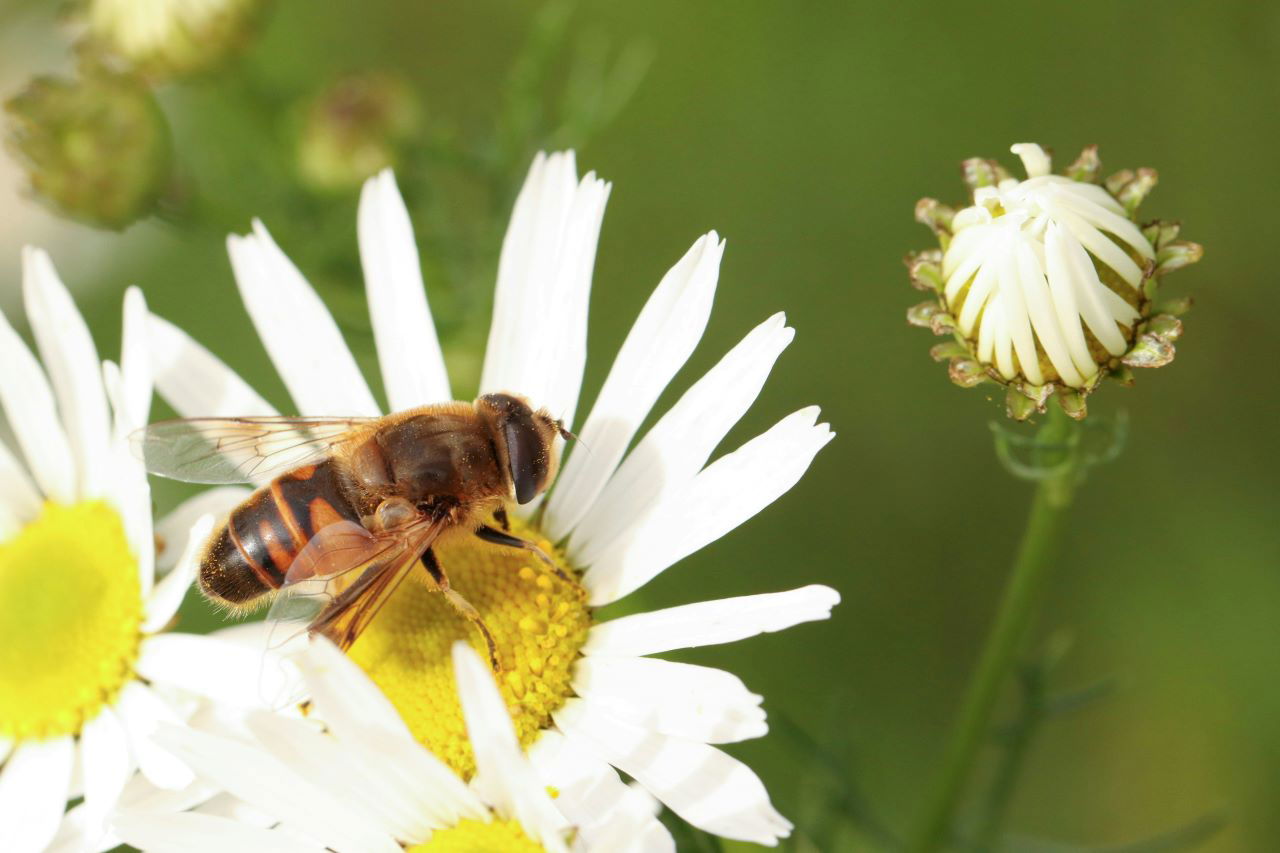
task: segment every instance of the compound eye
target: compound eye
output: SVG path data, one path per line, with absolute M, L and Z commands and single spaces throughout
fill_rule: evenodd
M 527 503 L 535 497 L 544 485 L 547 474 L 547 457 L 545 444 L 529 418 L 516 415 L 502 426 L 507 447 L 510 471 L 517 501 L 520 505 Z

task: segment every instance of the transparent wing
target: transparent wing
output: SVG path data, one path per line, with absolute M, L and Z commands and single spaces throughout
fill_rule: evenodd
M 439 520 L 422 516 L 415 520 L 388 531 L 375 533 L 351 521 L 341 521 L 322 529 L 296 556 L 266 618 L 274 624 L 269 633 L 269 643 L 273 648 L 281 646 L 303 631 L 322 634 L 345 650 L 351 645 L 445 527 Z
M 242 417 L 238 418 L 190 418 L 157 422 L 135 432 L 131 437 L 135 454 L 144 460 L 148 471 L 177 480 L 206 484 L 259 483 L 301 466 L 320 460 L 353 429 L 374 422 L 377 418 L 279 417 Z

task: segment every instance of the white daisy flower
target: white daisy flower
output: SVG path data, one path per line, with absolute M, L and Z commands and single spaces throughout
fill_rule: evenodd
M 22 458 L 0 441 L 0 833 L 6 853 L 44 850 L 56 839 L 56 849 L 102 847 L 104 819 L 137 769 L 156 786 L 179 789 L 192 781 L 191 771 L 148 739 L 157 725 L 189 717 L 195 697 L 247 698 L 249 680 L 232 670 L 238 655 L 220 639 L 164 633 L 190 584 L 195 565 L 194 551 L 213 522 L 209 516 L 192 525 L 208 509 L 219 510 L 217 495 L 206 496 L 153 528 L 146 472 L 129 451 L 125 436 L 146 421 L 151 395 L 149 360 L 145 346 L 146 306 L 136 288 L 126 294 L 121 365 L 100 362 L 87 327 L 45 252 L 27 248 L 23 257 L 25 307 L 41 357 L 37 358 L 0 314 L 0 403 Z M 165 563 L 178 566 L 156 583 L 156 534 L 169 537 Z M 63 821 L 67 800 L 84 797 L 74 820 Z M 238 661 L 262 660 L 245 648 Z
M 958 308 L 957 321 L 962 334 L 976 339 L 979 359 L 994 366 L 1007 381 L 1022 373 L 1032 384 L 1041 385 L 1054 376 L 1070 387 L 1080 388 L 1100 370 L 1086 338 L 1086 328 L 1113 358 L 1123 355 L 1130 346 L 1125 334 L 1140 316 L 1137 307 L 1144 275 L 1139 261 L 1156 259 L 1152 245 L 1122 207 L 1102 186 L 1051 174 L 1049 157 L 1039 145 L 1021 142 L 1010 149 L 1021 158 L 1028 176 L 1023 182 L 1012 178 L 974 192 L 974 204 L 958 212 L 952 226 L 954 236 L 943 258 L 946 300 Z M 1110 279 L 1126 289 L 1116 292 L 1099 276 L 1110 270 Z M 1048 360 L 1053 372 L 1041 368 L 1041 352 Z
M 363 671 L 327 640 L 317 640 L 297 660 L 313 699 L 307 719 L 256 711 L 247 716 L 246 736 L 237 739 L 180 727 L 161 732 L 160 741 L 226 795 L 193 811 L 124 810 L 113 820 L 121 839 L 150 853 L 169 851 L 335 851 L 341 853 L 465 850 L 562 853 L 595 850 L 619 853 L 656 849 L 645 840 L 666 835 L 645 798 L 634 791 L 610 816 L 615 833 L 602 844 L 587 845 L 571 828 L 519 746 L 512 723 L 486 663 L 465 643 L 458 641 L 450 651 L 468 739 L 475 745 L 476 773 L 467 785 L 442 761 L 418 743 L 391 703 Z
M 595 608 L 617 601 L 682 559 L 746 521 L 794 485 L 832 434 L 814 406 L 792 414 L 758 437 L 707 464 L 714 450 L 752 402 L 793 333 L 779 313 L 755 328 L 698 382 L 627 452 L 654 403 L 697 345 L 709 317 L 724 244 L 713 231 L 701 238 L 663 278 L 634 324 L 549 496 L 512 519 L 513 532 L 538 544 L 582 585 L 562 582 L 520 552 L 460 540 L 437 549 L 452 584 L 478 609 L 495 640 L 504 671 L 498 682 L 521 740 L 545 781 L 561 792 L 556 804 L 590 842 L 609 829 L 604 816 L 629 793 L 614 768 L 625 772 L 689 823 L 723 836 L 771 845 L 791 830 L 753 771 L 715 746 L 760 736 L 767 731 L 760 698 L 729 672 L 649 657 L 665 651 L 728 642 L 826 617 L 840 596 L 825 586 L 705 602 L 599 622 Z M 495 307 L 480 391 L 516 391 L 571 424 L 577 406 L 586 355 L 587 306 L 597 238 L 610 185 L 589 174 L 579 181 L 572 152 L 537 156 L 516 204 L 499 262 Z M 260 222 L 250 235 L 228 239 L 232 263 L 242 299 L 300 415 L 377 415 L 381 411 L 327 309 Z M 390 172 L 366 183 L 358 215 L 359 240 L 384 387 L 392 410 L 453 399 L 427 302 L 410 221 Z M 467 778 L 476 769 L 448 667 L 448 649 L 459 639 L 481 644 L 473 629 L 423 584 L 403 586 L 351 649 L 351 655 L 385 692 L 418 740 Z M 218 360 L 171 324 L 153 316 L 150 327 L 157 387 L 182 415 L 193 416 L 271 415 L 272 408 Z
M 1007 401 L 1010 415 L 1023 420 L 1042 406 L 1055 390 L 1065 411 L 1079 419 L 1086 415 L 1084 399 L 1108 373 L 1130 383 L 1129 367 L 1157 367 L 1173 359 L 1173 342 L 1182 332 L 1176 303 L 1155 304 L 1158 277 L 1199 260 L 1201 247 L 1178 239 L 1177 223 L 1153 222 L 1140 227 L 1134 220 L 1137 207 L 1157 181 L 1153 169 L 1123 170 L 1101 182 L 1096 148 L 1090 147 L 1060 175 L 1052 174 L 1050 156 L 1036 143 L 1018 143 L 1010 149 L 1021 158 L 1028 178 L 1018 181 L 995 162 L 977 158 L 965 162 L 966 181 L 973 190 L 972 204 L 957 211 L 928 198 L 917 204 L 917 218 L 934 228 L 943 249 L 916 253 L 907 261 L 914 284 L 939 296 L 910 310 L 908 320 L 942 334 L 954 334 L 955 342 L 934 347 L 934 358 L 950 360 L 951 379 L 966 387 L 990 380 L 1011 386 Z

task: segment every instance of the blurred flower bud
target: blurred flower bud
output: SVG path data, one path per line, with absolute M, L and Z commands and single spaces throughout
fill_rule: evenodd
M 1050 156 L 1036 143 L 1020 143 L 1010 149 L 1021 158 L 1028 178 L 1017 181 L 998 162 L 974 158 L 964 163 L 963 176 L 972 193 L 972 205 L 958 210 L 927 198 L 918 203 L 915 217 L 934 231 L 942 248 L 909 255 L 907 262 L 911 283 L 933 297 L 908 311 L 908 321 L 954 337 L 955 346 L 943 349 L 952 380 L 966 387 L 990 381 L 1007 386 L 1007 413 L 1020 421 L 1043 408 L 1054 393 L 1065 412 L 1078 420 L 1087 414 L 1085 398 L 1108 374 L 1129 385 L 1133 367 L 1158 367 L 1171 361 L 1182 324 L 1176 317 L 1187 304 L 1157 302 L 1157 286 L 1161 275 L 1201 259 L 1201 246 L 1177 240 L 1179 225 L 1159 221 L 1141 227 L 1134 221 L 1135 210 L 1156 183 L 1155 170 L 1122 171 L 1100 182 L 1097 149 L 1091 145 L 1060 175 L 1050 174 Z
M 131 77 L 93 69 L 72 80 L 38 76 L 5 104 L 10 120 L 7 144 L 24 166 L 35 194 L 63 215 L 97 226 L 120 229 L 151 213 L 170 182 L 172 165 L 169 129 L 159 107 L 147 86 Z
M 401 78 L 386 73 L 367 73 L 343 77 L 322 91 L 307 107 L 301 122 L 297 144 L 298 171 L 305 184 L 317 191 L 344 191 L 358 187 L 364 180 L 385 168 L 397 166 L 399 152 L 421 126 L 421 113 L 412 88 Z
M 244 44 L 264 2 L 260 0 L 87 0 L 77 16 L 84 29 L 84 46 L 92 52 L 118 59 L 139 73 L 151 78 L 163 78 L 205 70 L 215 65 Z

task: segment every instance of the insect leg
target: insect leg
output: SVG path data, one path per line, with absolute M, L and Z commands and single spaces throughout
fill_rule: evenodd
M 510 531 L 510 522 L 505 508 L 499 507 L 494 513 L 494 517 L 504 532 Z
M 451 586 L 433 551 L 429 548 L 422 556 L 421 560 L 435 586 L 454 610 L 467 619 L 478 629 L 485 641 L 489 656 L 491 667 L 495 673 L 501 671 L 495 641 L 476 608 Z
M 535 544 L 484 524 L 477 529 L 475 535 L 482 540 L 492 544 L 525 550 L 534 554 L 544 563 L 562 580 L 569 583 L 577 583 L 565 572 L 540 548 Z

